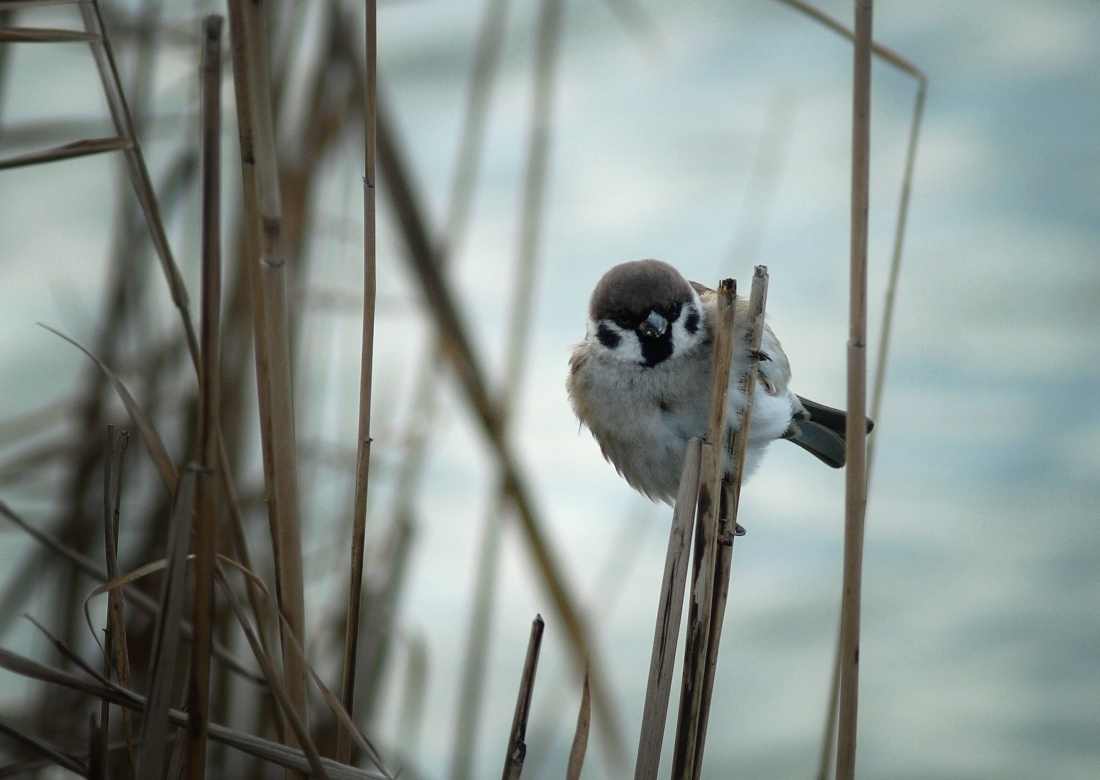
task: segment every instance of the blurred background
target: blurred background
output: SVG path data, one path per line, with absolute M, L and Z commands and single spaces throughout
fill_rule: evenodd
M 609 266 L 639 257 L 661 258 L 703 284 L 734 275 L 746 289 L 754 263 L 769 266 L 768 318 L 790 358 L 797 392 L 829 405 L 844 405 L 852 59 L 850 42 L 780 1 L 390 0 L 379 7 L 379 84 L 385 109 L 473 346 L 496 398 L 510 398 L 508 436 L 568 588 L 588 621 L 628 760 L 594 737 L 585 769 L 588 777 L 628 777 L 639 727 L 670 512 L 633 494 L 573 417 L 563 387 L 570 348 L 583 337 L 588 294 Z M 867 516 L 858 771 L 879 778 L 1100 778 L 1100 7 L 1089 0 L 876 3 L 874 38 L 924 69 L 928 83 Z M 440 359 L 433 322 L 381 182 L 373 455 L 368 523 L 368 608 L 378 636 L 364 721 L 386 755 L 416 778 L 458 780 L 500 771 L 531 618 L 540 611 L 548 625 L 534 692 L 525 779 L 563 773 L 580 695 L 580 676 L 563 627 L 512 510 L 500 511 L 498 461 L 450 367 Z M 100 353 L 147 406 L 178 464 L 189 451 L 195 387 L 174 312 L 118 152 L 0 171 L 0 498 L 22 516 L 102 560 L 100 455 L 107 421 L 129 428 L 124 411 L 85 356 L 34 323 L 47 323 Z M 339 676 L 356 437 L 362 290 L 362 108 L 349 62 L 362 61 L 362 9 L 357 2 L 269 4 L 293 333 L 309 654 L 333 688 Z M 839 607 L 844 476 L 780 441 L 746 487 L 706 753 L 706 777 L 810 778 L 818 765 Z M 198 291 L 197 95 L 199 20 L 223 5 L 199 0 L 100 0 L 177 260 L 193 299 Z M 93 58 L 82 43 L 0 43 L 0 156 L 114 133 Z M 94 657 L 80 607 L 96 583 L 71 574 L 12 525 L 0 525 L 0 643 L 45 658 L 49 647 L 18 615 L 33 614 Z M 877 342 L 917 82 L 876 60 L 872 85 L 871 346 Z M 250 543 L 269 552 L 246 294 L 226 293 L 226 372 L 239 398 L 223 407 Z M 143 448 L 131 445 L 119 540 L 123 571 L 163 555 L 158 529 L 168 500 Z M 231 71 L 226 63 L 223 167 L 227 290 L 233 290 L 240 235 L 240 172 Z M 43 725 L 53 691 L 3 672 L 0 697 L 5 716 Z M 81 28 L 77 11 L 67 6 L 5 11 L 4 26 Z M 485 669 L 480 708 L 461 692 L 471 633 Z M 467 117 L 476 62 L 487 68 L 483 127 Z M 818 0 L 816 7 L 850 25 L 850 3 Z M 480 573 L 488 620 L 472 630 Z

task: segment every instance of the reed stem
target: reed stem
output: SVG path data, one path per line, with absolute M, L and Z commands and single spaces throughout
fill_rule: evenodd
M 851 218 L 850 314 L 848 352 L 846 450 L 846 493 L 841 637 L 840 696 L 836 780 L 853 780 L 855 772 L 858 692 L 862 563 L 866 501 L 866 410 L 867 244 L 869 191 L 871 52 L 873 0 L 856 0 L 853 93 L 853 132 Z

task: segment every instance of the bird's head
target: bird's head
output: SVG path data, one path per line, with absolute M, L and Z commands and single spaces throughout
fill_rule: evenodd
M 694 289 L 674 267 L 660 261 L 650 259 L 624 263 L 611 268 L 599 281 L 591 298 L 588 315 L 588 337 L 596 343 L 596 348 L 625 362 L 653 368 L 668 359 L 689 352 L 705 340 L 702 305 Z

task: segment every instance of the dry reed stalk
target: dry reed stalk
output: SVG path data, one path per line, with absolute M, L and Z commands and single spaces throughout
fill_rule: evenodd
M 577 722 L 566 771 L 566 780 L 579 780 L 583 766 L 588 740 L 591 716 L 591 701 L 589 681 L 589 677 L 586 670 L 582 687 L 582 697 Z
M 867 230 L 869 195 L 871 50 L 873 0 L 855 0 L 855 39 L 853 73 L 853 136 L 851 214 L 850 313 L 848 349 L 846 450 L 846 491 L 842 614 L 841 618 L 840 691 L 836 777 L 840 780 L 853 780 L 855 772 L 857 718 L 862 562 L 866 503 L 866 414 Z
M 723 483 L 722 504 L 724 508 L 721 516 L 722 530 L 717 554 L 714 604 L 710 617 L 708 648 L 704 672 L 700 721 L 697 738 L 694 778 L 700 777 L 721 636 L 729 590 L 734 538 L 738 532 L 737 518 L 747 445 L 759 366 L 759 359 L 751 359 L 744 381 L 744 406 L 737 431 L 730 442 L 727 456 L 731 463 L 731 478 Z M 749 355 L 759 355 L 764 327 L 768 284 L 767 268 L 761 265 L 755 267 L 749 302 L 743 315 L 748 321 L 745 326 L 737 325 L 738 335 L 747 331 Z
M 4 27 L 0 29 L 0 43 L 26 42 L 31 43 L 60 43 L 73 42 L 100 43 L 103 39 L 100 34 L 61 29 L 23 28 Z
M 612 755 L 622 751 L 622 739 L 606 676 L 588 639 L 588 630 L 561 573 L 561 567 L 546 541 L 541 518 L 536 511 L 524 478 L 513 456 L 503 428 L 499 407 L 491 400 L 484 374 L 471 346 L 457 309 L 455 298 L 441 271 L 426 223 L 385 109 L 385 103 L 380 100 L 378 115 L 378 161 L 391 196 L 389 201 L 396 214 L 407 250 L 407 258 L 416 274 L 439 334 L 443 351 L 453 366 L 465 393 L 498 461 L 506 493 L 516 509 L 521 528 L 530 546 L 536 567 L 564 623 L 577 666 L 582 666 L 587 658 L 591 666 L 591 683 L 594 708 Z
M 49 149 L 17 155 L 0 160 L 0 170 L 22 167 L 75 158 L 110 151 L 132 149 L 133 143 L 129 139 L 118 137 L 103 137 L 105 138 L 86 139 L 68 143 L 53 147 Z
M 119 444 L 112 502 L 111 465 L 115 442 L 112 426 L 108 426 L 108 448 L 105 459 L 104 510 L 104 530 L 106 574 L 110 581 L 119 578 L 117 559 L 121 497 L 125 468 L 125 458 L 128 447 L 129 436 L 124 430 L 118 437 Z M 127 688 L 130 684 L 130 666 L 125 619 L 125 602 L 123 592 L 119 589 L 112 589 L 108 594 L 108 621 L 105 659 L 107 677 L 113 665 L 120 685 Z M 132 776 L 134 771 L 133 729 L 131 713 L 124 709 L 122 714 L 127 753 L 127 777 Z M 101 712 L 101 724 L 105 740 L 109 732 L 109 711 L 106 701 Z
M 700 482 L 701 439 L 691 438 L 687 445 L 670 532 L 656 623 L 634 776 L 634 780 L 656 780 L 659 768 L 676 655 L 690 552 L 692 529 Z
M 168 563 L 163 578 L 159 612 L 150 659 L 148 678 L 149 682 L 148 705 L 141 732 L 141 744 L 136 773 L 137 780 L 158 780 L 162 775 L 164 750 L 169 722 L 168 716 L 176 654 L 178 649 L 183 602 L 186 594 L 185 567 L 195 499 L 196 470 L 188 467 L 181 476 L 170 521 L 168 545 L 166 556 Z
M 249 133 L 249 145 L 242 144 L 242 176 L 255 178 L 245 186 L 255 186 L 256 223 L 249 234 L 260 242 L 255 248 L 259 258 L 259 298 L 263 301 L 254 326 L 262 332 L 264 355 L 256 354 L 261 383 L 267 395 L 267 414 L 261 414 L 262 432 L 271 461 L 268 497 L 274 504 L 273 544 L 276 555 L 278 603 L 289 624 L 279 626 L 283 639 L 283 671 L 287 692 L 299 716 L 305 721 L 307 712 L 305 671 L 296 659 L 286 653 L 286 630 L 304 637 L 304 596 L 293 400 L 286 293 L 286 259 L 281 237 L 281 213 L 263 3 L 232 0 L 231 22 L 240 19 L 239 36 L 233 39 L 235 78 L 246 82 L 245 103 L 237 105 L 241 134 Z M 245 161 L 243 150 L 250 149 L 254 159 Z
M 360 395 L 353 513 L 352 518 L 351 569 L 346 620 L 341 699 L 344 709 L 349 713 L 355 713 L 354 700 L 357 653 L 360 631 L 361 607 L 371 444 L 371 411 L 376 295 L 376 130 L 377 58 L 377 0 L 366 0 L 366 14 L 364 92 L 364 290 L 361 356 Z M 337 759 L 345 763 L 351 762 L 351 736 L 342 728 L 338 732 Z
M 223 17 L 210 15 L 204 19 L 201 64 L 201 233 L 202 293 L 200 396 L 197 456 L 202 467 L 198 475 L 194 544 L 195 551 L 190 674 L 187 696 L 186 773 L 189 780 L 202 780 L 206 771 L 206 752 L 210 699 L 210 660 L 215 618 L 214 572 L 217 538 L 219 500 L 217 476 L 220 393 L 221 228 L 220 223 L 221 191 L 221 41 Z
M 696 759 L 710 626 L 714 599 L 714 573 L 718 554 L 722 472 L 725 444 L 728 388 L 734 341 L 736 282 L 728 278 L 719 284 L 714 343 L 714 361 L 706 441 L 702 444 L 694 559 L 689 600 L 689 613 L 685 645 L 682 684 L 672 768 L 672 780 L 692 780 L 696 775 Z
M 510 733 L 505 758 L 502 780 L 519 780 L 526 754 L 526 745 L 525 740 L 527 724 L 530 711 L 533 688 L 545 625 L 541 615 L 536 615 L 532 625 Z
M 71 5 L 80 2 L 87 2 L 90 0 L 0 0 L 0 11 L 9 11 L 37 7 L 41 7 L 57 5 Z
M 912 117 L 890 267 L 886 290 L 872 389 L 870 416 L 876 423 L 876 427 L 881 426 L 881 404 L 884 393 L 885 377 L 902 256 L 902 251 L 918 142 L 927 90 L 927 77 L 918 71 L 918 88 Z M 840 631 L 838 627 L 833 661 L 827 709 L 815 780 L 827 780 L 832 763 L 835 742 L 840 688 Z M 868 499 L 878 439 L 877 435 L 868 439 L 866 458 L 866 488 Z
M 81 1 L 79 8 L 86 31 L 101 36 L 102 40 L 90 46 L 102 83 L 117 134 L 131 141 L 132 146 L 124 150 L 132 184 L 150 231 L 150 235 L 168 285 L 171 298 L 179 313 L 192 362 L 198 367 L 198 341 L 188 307 L 188 298 L 183 280 L 170 248 L 162 220 L 158 202 L 141 149 L 134 122 L 122 88 L 109 39 L 106 34 L 98 3 Z

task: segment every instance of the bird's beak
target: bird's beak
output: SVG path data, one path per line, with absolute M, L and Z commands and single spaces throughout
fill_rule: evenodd
M 662 336 L 667 332 L 669 324 L 667 320 L 661 315 L 655 311 L 651 311 L 647 319 L 640 324 L 637 329 L 642 336 L 649 338 L 656 338 Z

